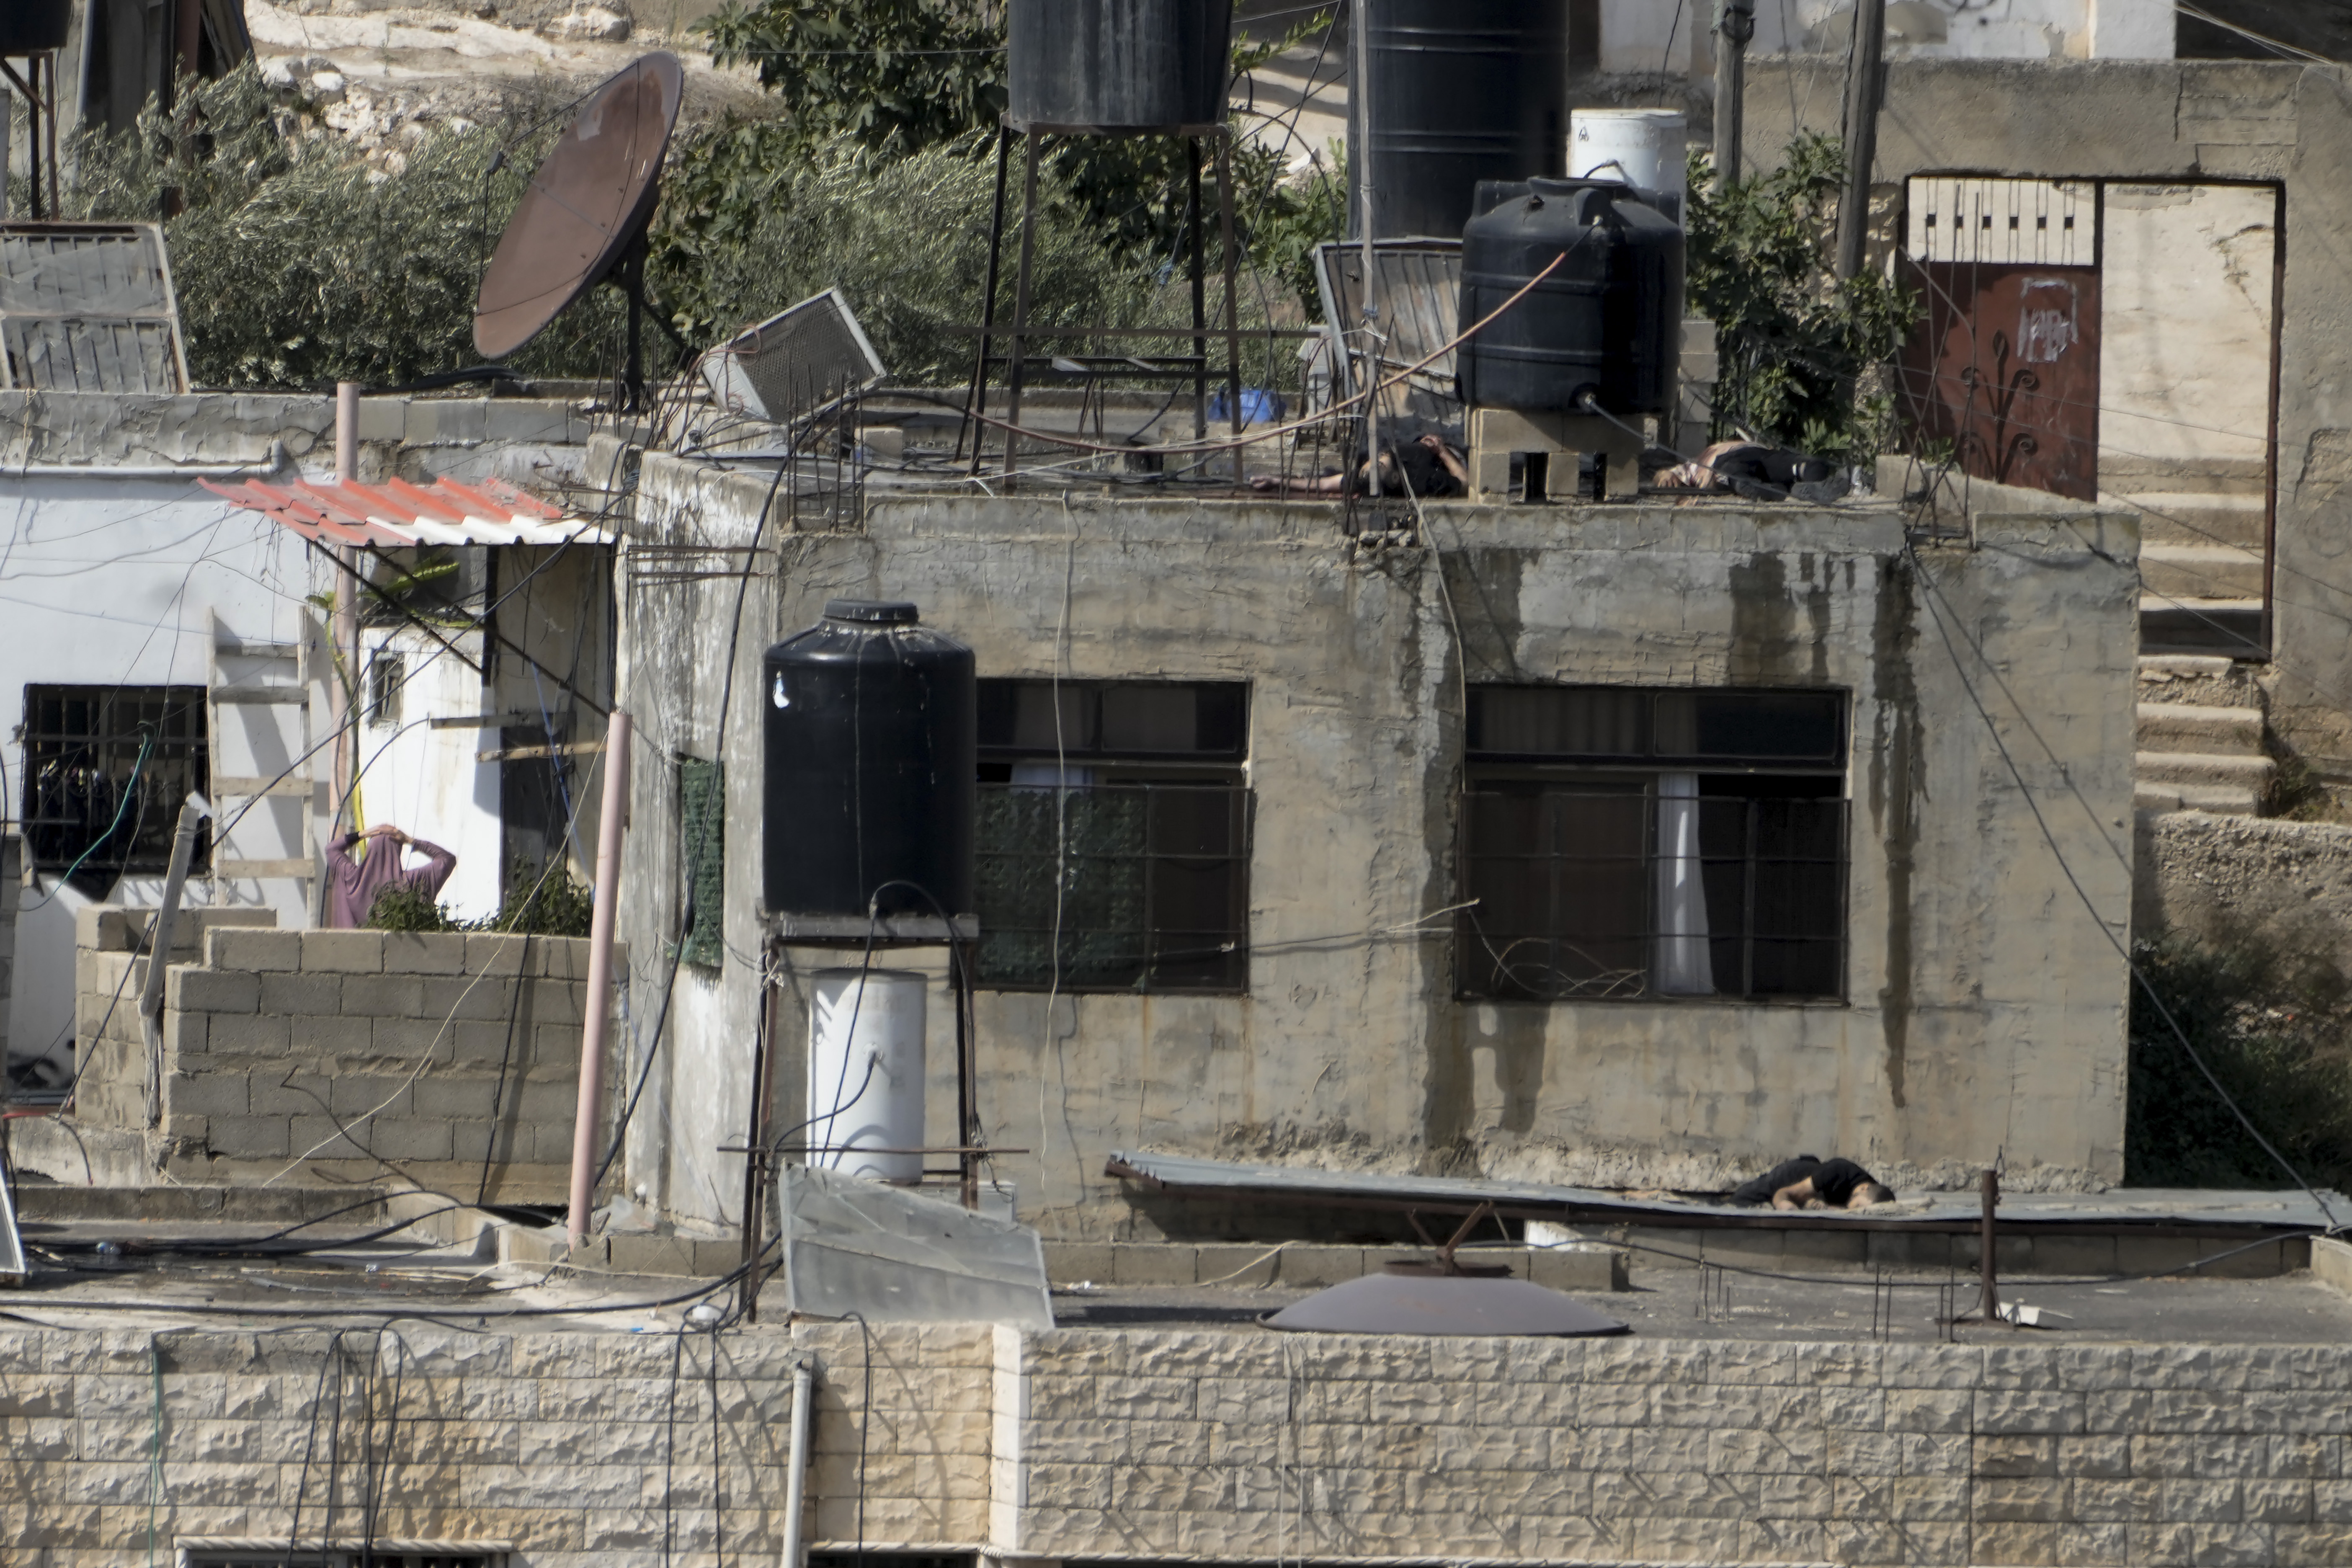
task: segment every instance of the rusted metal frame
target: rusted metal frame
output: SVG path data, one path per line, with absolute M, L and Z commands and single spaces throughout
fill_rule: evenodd
M 1517 1202 L 1507 1199 L 1451 1199 L 1417 1194 L 1394 1198 L 1301 1191 L 1276 1187 L 1204 1185 L 1163 1181 L 1118 1160 L 1106 1161 L 1106 1176 L 1137 1182 L 1156 1194 L 1190 1198 L 1294 1203 L 1304 1206 L 1371 1209 L 1395 1213 L 1467 1214 L 1483 1205 L 1499 1218 L 1698 1230 L 1821 1229 L 1826 1215 L 1836 1213 L 1835 1228 L 1895 1233 L 1966 1236 L 1981 1231 L 1981 1219 L 1936 1220 L 1868 1217 L 1861 1211 L 1759 1212 L 1752 1215 L 1640 1210 L 1566 1203 Z M 2146 1238 L 2228 1241 L 2245 1239 L 2242 1227 L 2208 1224 L 2086 1219 L 2029 1219 L 2013 1216 L 2001 1223 L 2010 1233 L 2030 1236 L 2126 1235 Z M 2323 1233 L 2324 1224 L 2297 1226 L 2274 1223 L 2261 1242 L 2293 1240 Z
M 1016 473 L 1025 329 L 1031 306 L 1041 132 L 1034 125 L 1025 131 L 1024 198 L 1011 344 L 1007 425 L 1015 427 L 1006 429 L 1003 473 L 1008 479 Z
M 1207 348 L 1205 300 L 1203 214 L 1201 174 L 1202 140 L 1196 136 L 1188 139 L 1187 179 L 1188 201 L 1186 223 L 1194 355 L 1202 367 L 1195 378 L 1193 440 L 1203 440 L 1206 433 Z
M 1241 399 L 1240 334 L 1238 312 L 1236 273 L 1238 255 L 1235 229 L 1231 132 L 1229 129 L 1214 142 L 1219 193 L 1223 262 L 1230 433 L 1237 440 L 1232 453 L 1235 483 L 1244 481 L 1245 469 L 1244 449 L 1237 443 L 1244 425 Z
M 2263 650 L 2266 656 L 2275 652 L 2275 592 L 2280 449 L 2279 434 L 2283 363 L 2283 337 L 2286 267 L 2285 248 L 2287 211 L 2284 184 L 2274 185 L 2273 252 L 2271 304 L 2268 412 L 2265 447 L 2266 468 L 2263 606 L 2260 633 Z
M 983 1132 L 977 1100 L 978 1077 L 976 998 L 974 978 L 977 942 L 950 941 L 950 989 L 956 1011 L 958 1072 L 959 1140 L 963 1146 L 958 1151 L 956 1173 L 960 1181 L 962 1204 L 968 1211 L 977 1211 L 980 1163 L 987 1155 L 980 1146 Z
M 768 1161 L 766 1153 L 772 1086 L 772 1025 L 776 987 L 763 964 L 753 1041 L 752 1093 L 746 1145 L 740 1267 L 743 1272 L 737 1289 L 745 1322 L 757 1323 L 760 1271 L 753 1266 L 762 1247 Z
M 1010 153 L 1014 133 L 1009 125 L 999 125 L 992 212 L 982 325 L 976 330 L 980 338 L 968 404 L 960 426 L 953 460 L 961 460 L 966 433 L 970 433 L 974 443 L 970 473 L 978 474 L 986 431 L 974 418 L 986 414 L 987 368 L 990 362 L 991 341 L 996 320 L 996 303 L 1001 277 L 1001 257 Z
M 1999 1174 L 1994 1169 L 1984 1169 L 1980 1180 L 1981 1209 L 1979 1237 L 1979 1259 L 1985 1321 L 2000 1321 L 1996 1258 L 1997 1237 L 1996 1209 L 2000 1192 Z

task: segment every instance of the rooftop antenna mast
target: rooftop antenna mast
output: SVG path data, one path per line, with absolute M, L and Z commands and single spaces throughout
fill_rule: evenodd
M 1369 154 L 1372 135 L 1371 47 L 1371 0 L 1352 0 L 1354 68 L 1350 89 L 1362 132 L 1356 159 L 1363 276 L 1361 317 L 1365 346 L 1364 416 L 1365 459 L 1370 465 L 1367 490 L 1375 498 L 1382 491 L 1379 462 L 1378 393 L 1383 338 L 1381 329 L 1375 242 L 1375 188 L 1372 172 L 1374 161 Z

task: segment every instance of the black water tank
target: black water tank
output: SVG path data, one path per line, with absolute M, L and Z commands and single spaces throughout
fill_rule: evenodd
M 1459 324 L 1465 330 L 1496 310 L 1559 256 L 1567 258 L 1528 295 L 1463 347 L 1457 358 L 1461 396 L 1473 405 L 1574 413 L 1590 391 L 1604 409 L 1622 417 L 1669 412 L 1674 398 L 1685 288 L 1683 230 L 1622 184 L 1582 180 L 1539 180 L 1482 186 L 1465 232 Z
M 977 717 L 974 655 L 955 639 L 922 627 L 912 604 L 835 599 L 819 624 L 768 649 L 765 658 L 764 907 L 772 913 L 864 916 L 878 889 L 883 913 L 935 913 L 925 889 L 953 915 L 972 911 Z
M 16 57 L 66 47 L 69 32 L 70 0 L 6 0 L 0 7 L 0 57 Z
M 1032 125 L 1110 131 L 1212 125 L 1224 121 L 1231 68 L 1232 0 L 1012 0 L 1008 26 L 1009 121 L 1018 129 Z
M 1564 172 L 1568 132 L 1568 0 L 1357 0 L 1357 11 L 1370 16 L 1370 175 L 1373 187 L 1373 238 L 1457 237 L 1473 209 L 1474 191 L 1480 181 L 1556 176 Z M 1361 237 L 1360 193 L 1351 189 L 1351 232 Z M 1361 155 L 1367 141 L 1351 119 L 1351 157 Z

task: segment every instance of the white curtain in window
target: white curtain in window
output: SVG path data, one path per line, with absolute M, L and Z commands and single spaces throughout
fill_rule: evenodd
M 1015 787 L 1072 790 L 1091 788 L 1094 783 L 1094 771 L 1091 767 L 1047 763 L 1018 763 L 1012 765 L 1011 782 Z
M 1653 967 L 1653 990 L 1664 994 L 1708 994 L 1714 992 L 1699 839 L 1698 779 L 1696 773 L 1671 773 L 1659 775 L 1655 906 L 1658 915 Z

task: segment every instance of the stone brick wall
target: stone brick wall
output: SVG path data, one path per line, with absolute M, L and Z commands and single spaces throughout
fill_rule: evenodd
M 405 1322 L 388 1331 L 326 1332 L 0 1331 L 0 1562 L 110 1568 L 146 1539 L 150 1463 L 160 1423 L 163 1477 L 156 1537 L 284 1535 L 299 1492 L 312 1530 L 323 1505 L 333 1390 L 343 1394 L 341 1519 L 354 1520 L 362 1411 L 390 1437 L 379 1537 L 512 1542 L 520 1568 L 652 1568 L 670 1531 L 679 1563 L 712 1563 L 719 1528 L 739 1561 L 773 1561 L 780 1547 L 793 1354 L 811 1353 L 817 1372 L 806 1541 L 819 1546 L 904 1545 L 959 1546 L 1055 1558 L 1191 1556 L 1235 1562 L 1461 1557 L 1549 1562 L 1899 1564 L 2339 1564 L 2352 1560 L 2352 1346 L 2072 1346 L 2038 1341 L 1969 1346 L 1606 1341 L 1461 1341 L 1273 1334 L 797 1324 L 677 1337 L 671 1331 L 469 1333 Z
M 148 1138 L 151 1160 L 179 1179 L 234 1182 L 274 1173 L 300 1157 L 312 1176 L 342 1181 L 378 1178 L 388 1162 L 421 1184 L 472 1194 L 488 1154 L 490 1199 L 523 1203 L 559 1201 L 564 1194 L 572 1146 L 589 943 L 583 939 L 358 931 L 207 930 L 199 963 L 173 963 L 166 976 L 163 1122 L 152 1134 L 145 1127 L 142 1032 L 134 1004 L 145 979 L 129 921 L 87 917 L 79 960 L 78 1034 L 96 1050 L 76 1095 L 83 1126 Z

